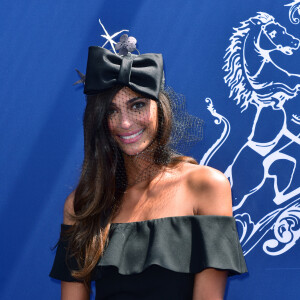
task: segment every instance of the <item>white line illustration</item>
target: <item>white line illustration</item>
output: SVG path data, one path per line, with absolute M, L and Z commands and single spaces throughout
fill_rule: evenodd
M 287 101 L 294 101 L 300 90 L 300 72 L 293 73 L 281 66 L 274 58 L 274 54 L 279 53 L 283 55 L 291 56 L 299 49 L 300 40 L 287 32 L 286 28 L 277 22 L 273 16 L 264 12 L 258 12 L 256 16 L 242 22 L 240 27 L 235 28 L 230 40 L 230 44 L 226 51 L 224 58 L 225 63 L 223 69 L 226 74 L 224 78 L 225 83 L 230 89 L 229 98 L 233 99 L 243 112 L 250 106 L 255 107 L 256 111 L 252 125 L 252 129 L 247 141 L 238 151 L 233 160 L 228 166 L 225 172 L 232 186 L 238 193 L 233 200 L 233 208 L 237 222 L 242 230 L 241 237 L 242 246 L 247 255 L 265 236 L 271 230 L 275 236 L 263 244 L 263 251 L 270 255 L 280 255 L 292 247 L 300 236 L 300 186 L 293 181 L 297 164 L 297 158 L 287 150 L 300 144 L 299 132 L 291 131 L 284 106 Z M 266 180 L 272 180 L 274 197 L 271 192 L 270 200 L 279 208 L 267 214 L 262 218 L 255 222 L 251 219 L 252 213 L 243 209 L 245 203 L 264 187 Z M 206 165 L 215 153 L 227 139 L 230 131 L 230 122 L 213 108 L 212 99 L 207 99 L 208 109 L 213 116 L 217 118 L 216 124 L 223 124 L 224 128 L 221 136 L 206 153 L 200 163 Z M 297 22 L 294 9 L 300 5 L 300 1 L 294 1 L 290 11 L 290 21 Z M 250 178 L 241 178 L 239 170 L 255 170 L 255 175 Z M 297 114 L 293 114 L 291 120 L 295 124 L 300 126 L 300 119 Z M 272 127 L 268 126 L 271 119 Z
M 223 144 L 226 140 L 230 132 L 230 124 L 228 120 L 223 116 L 217 113 L 213 106 L 213 102 L 210 98 L 206 98 L 205 100 L 208 104 L 207 108 L 215 119 L 214 123 L 218 125 L 222 123 L 224 126 L 224 128 L 220 138 L 216 141 L 204 155 L 200 162 L 200 165 L 208 165 L 208 164 L 210 160 L 213 156 Z
M 299 20 L 300 14 L 300 0 L 293 0 L 295 1 L 285 5 L 286 6 L 290 6 L 289 13 L 289 18 L 291 23 L 296 25 L 300 23 L 300 18 Z M 299 14 L 298 15 L 296 18 L 295 14 Z

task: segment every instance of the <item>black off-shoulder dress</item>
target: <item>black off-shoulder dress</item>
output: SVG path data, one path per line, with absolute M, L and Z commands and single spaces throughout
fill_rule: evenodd
M 179 300 L 192 299 L 194 279 L 194 275 L 207 268 L 213 268 L 221 270 L 227 270 L 230 276 L 247 272 L 247 269 L 237 233 L 235 219 L 227 216 L 192 215 L 186 216 L 167 217 L 137 222 L 125 223 L 112 223 L 109 234 L 109 243 L 92 276 L 96 287 L 96 299 L 117 300 L 164 300 L 168 299 Z M 60 238 L 53 266 L 50 275 L 53 278 L 64 281 L 76 281 L 70 274 L 68 266 L 77 267 L 71 259 L 66 265 L 66 253 L 67 241 Z M 71 226 L 62 224 L 61 228 L 62 232 Z

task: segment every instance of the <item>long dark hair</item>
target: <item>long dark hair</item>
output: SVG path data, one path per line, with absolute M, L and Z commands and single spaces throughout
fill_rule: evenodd
M 109 133 L 107 121 L 107 112 L 111 102 L 122 86 L 117 86 L 98 95 L 87 96 L 87 103 L 84 115 L 84 159 L 80 178 L 75 192 L 74 207 L 74 225 L 70 231 L 69 253 L 72 253 L 76 260 L 78 265 L 78 270 L 72 270 L 72 276 L 87 283 L 90 281 L 91 273 L 102 254 L 108 242 L 108 237 L 111 221 L 116 214 L 120 206 L 123 194 L 126 189 L 126 185 L 118 183 L 126 181 L 126 172 L 123 157 L 121 152 L 113 138 Z M 161 91 L 157 104 L 158 110 L 158 129 L 156 139 L 160 148 L 154 151 L 154 164 L 168 166 L 169 165 L 174 166 L 183 161 L 198 164 L 195 160 L 189 157 L 179 156 L 174 156 L 172 151 L 168 145 L 172 129 L 172 111 L 167 91 Z

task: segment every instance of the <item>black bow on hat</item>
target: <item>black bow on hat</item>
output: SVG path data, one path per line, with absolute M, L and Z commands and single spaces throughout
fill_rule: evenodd
M 84 89 L 84 93 L 88 95 L 96 94 L 104 90 L 119 84 L 126 86 L 137 92 L 145 95 L 153 99 L 158 100 L 158 96 L 161 86 L 163 75 L 163 62 L 162 55 L 151 53 L 134 56 L 134 55 L 121 56 L 117 55 L 106 49 L 92 45 L 89 49 Z

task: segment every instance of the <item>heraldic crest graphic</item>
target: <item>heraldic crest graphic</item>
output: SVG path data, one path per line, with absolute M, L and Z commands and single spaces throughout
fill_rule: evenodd
M 300 65 L 298 72 L 291 72 L 276 59 L 279 55 L 292 57 L 300 49 L 300 42 L 299 38 L 289 33 L 287 27 L 277 22 L 273 16 L 264 12 L 259 12 L 254 16 L 241 22 L 239 27 L 233 29 L 233 33 L 229 39 L 230 43 L 225 52 L 223 71 L 225 72 L 224 81 L 229 90 L 229 98 L 239 106 L 242 113 L 247 110 L 250 106 L 255 109 L 255 115 L 251 125 L 251 132 L 247 137 L 246 141 L 235 154 L 233 161 L 228 164 L 225 173 L 231 184 L 233 191 L 237 191 L 233 196 L 233 209 L 240 234 L 240 241 L 246 255 L 260 243 L 264 253 L 272 256 L 284 253 L 295 245 L 300 236 L 300 187 L 295 178 L 299 168 L 297 161 L 300 143 L 299 131 L 300 119 L 299 112 L 295 112 L 289 117 L 286 111 L 286 103 L 292 101 L 299 102 L 300 84 Z M 215 123 L 219 126 L 223 124 L 223 130 L 221 136 L 204 155 L 199 164 L 207 165 L 216 152 L 225 142 L 230 133 L 230 121 L 219 113 L 214 107 L 211 99 L 207 97 L 208 109 L 215 119 Z M 274 208 L 257 219 L 246 204 L 254 200 L 259 201 L 271 201 Z M 290 4 L 289 19 L 292 24 L 299 24 L 299 19 L 294 15 L 300 12 L 300 1 L 296 1 Z M 263 188 L 267 180 L 272 182 L 273 189 L 262 199 L 256 199 L 259 191 Z M 250 171 L 245 173 L 245 177 L 241 178 L 237 171 L 241 169 Z M 290 130 L 291 124 L 299 130 Z M 255 170 L 255 175 L 251 175 L 251 170 Z M 272 119 L 272 127 L 268 126 L 270 121 Z

